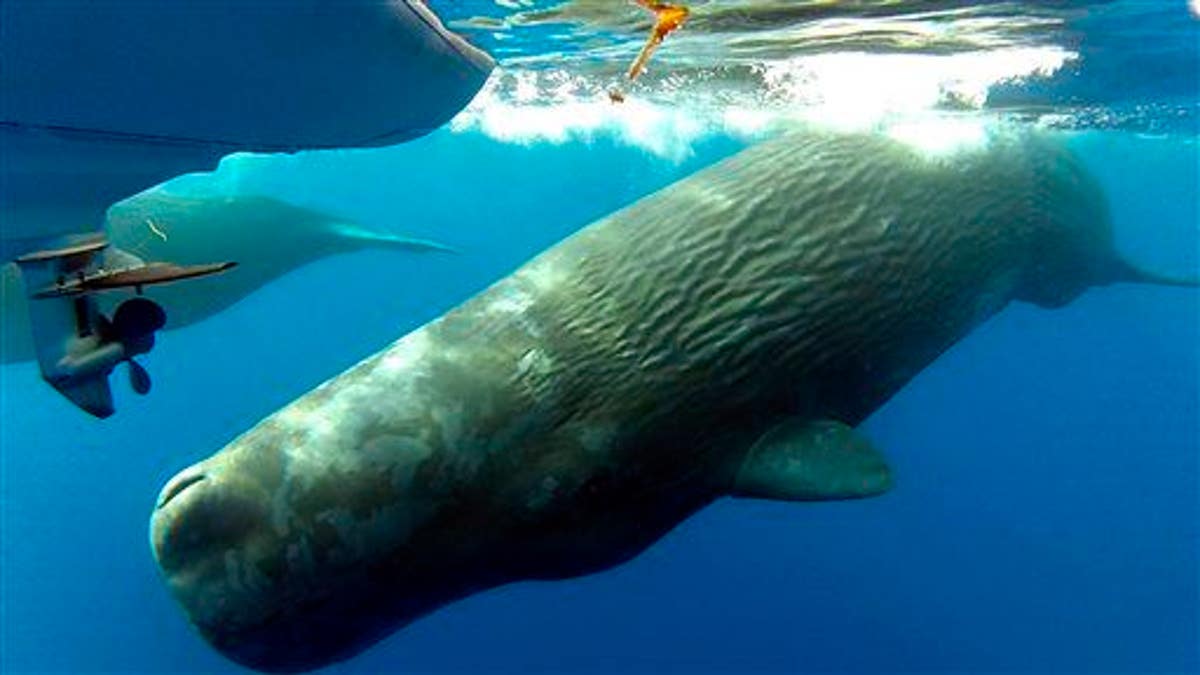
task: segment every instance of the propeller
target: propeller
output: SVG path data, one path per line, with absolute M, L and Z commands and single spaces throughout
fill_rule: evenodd
M 166 312 L 157 304 L 145 298 L 138 297 L 125 301 L 117 308 L 111 323 L 116 339 L 125 345 L 127 353 L 131 356 L 148 352 L 153 348 L 155 339 L 154 333 L 164 327 L 166 322 Z
M 140 364 L 133 360 L 133 356 L 149 352 L 155 344 L 155 332 L 163 328 L 166 322 L 166 312 L 157 304 L 145 298 L 138 297 L 125 301 L 117 309 L 110 324 L 113 337 L 124 345 L 130 385 L 134 392 L 143 396 L 151 390 L 152 380 L 147 370 Z

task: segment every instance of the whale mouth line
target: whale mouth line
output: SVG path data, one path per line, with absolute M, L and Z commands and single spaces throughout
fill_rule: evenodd
M 188 488 L 206 479 L 207 475 L 201 472 L 180 475 L 175 478 L 164 488 L 157 505 L 155 509 L 163 509 L 170 502 L 177 497 Z

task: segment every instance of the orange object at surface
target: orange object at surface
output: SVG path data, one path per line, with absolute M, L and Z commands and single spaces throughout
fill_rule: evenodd
M 646 64 L 653 53 L 665 38 L 669 34 L 683 25 L 690 13 L 687 7 L 680 5 L 674 5 L 653 0 L 634 0 L 641 6 L 655 13 L 656 21 L 651 33 L 641 51 L 628 70 L 628 76 L 630 80 L 636 79 L 645 69 Z

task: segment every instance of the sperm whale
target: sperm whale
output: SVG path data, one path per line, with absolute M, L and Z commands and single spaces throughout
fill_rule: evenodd
M 267 672 L 307 670 L 347 658 L 424 614 L 467 595 L 516 580 L 564 578 L 601 570 L 630 559 L 695 511 L 723 496 L 802 501 L 868 497 L 889 490 L 893 479 L 884 455 L 854 428 L 955 342 L 1014 300 L 1058 308 L 1093 287 L 1122 282 L 1196 284 L 1141 272 L 1116 254 L 1105 196 L 1080 161 L 1057 143 L 1034 134 L 998 134 L 949 154 L 932 155 L 885 136 L 803 131 L 759 144 L 606 217 L 561 242 L 483 292 L 283 408 L 165 485 L 151 519 L 151 544 L 162 575 L 192 624 L 221 654 Z

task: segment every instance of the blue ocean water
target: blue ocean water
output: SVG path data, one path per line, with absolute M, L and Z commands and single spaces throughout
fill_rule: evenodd
M 1125 286 L 1095 289 L 1061 311 L 1013 305 L 946 354 L 867 422 L 864 429 L 895 465 L 898 487 L 884 497 L 856 502 L 797 504 L 725 499 L 696 515 L 632 562 L 601 574 L 568 581 L 512 584 L 448 606 L 330 672 L 991 671 L 1197 672 L 1200 663 L 1200 293 L 1183 289 Z M 295 271 L 206 322 L 164 334 L 145 362 L 157 380 L 152 396 L 137 399 L 119 385 L 116 417 L 102 422 L 86 417 L 39 383 L 34 364 L 4 365 L 0 375 L 0 648 L 4 672 L 239 672 L 194 635 L 158 577 L 147 544 L 146 522 L 158 490 L 178 469 L 204 457 L 282 405 L 472 295 L 568 233 L 745 146 L 746 137 L 715 132 L 686 140 L 686 153 L 657 153 L 605 128 L 583 137 L 513 141 L 471 128 L 442 130 L 412 143 L 381 150 L 233 158 L 218 173 L 244 191 L 276 196 L 363 222 L 456 245 L 460 256 L 416 256 L 371 250 L 327 259 Z M 1162 79 L 1134 78 L 1137 61 L 1118 71 L 1110 60 L 1101 69 L 1110 84 L 1130 77 L 1142 88 L 1121 104 L 1144 111 L 1134 122 L 1071 132 L 1066 140 L 1100 179 L 1111 201 L 1121 250 L 1148 269 L 1181 272 L 1200 270 L 1200 165 L 1195 128 L 1163 117 L 1162 109 L 1192 111 L 1200 102 L 1191 69 L 1174 64 Z M 1197 33 L 1179 6 L 1167 22 L 1149 24 L 1175 38 Z M 1128 42 L 1101 34 L 1087 44 Z M 1102 89 L 1089 81 L 1071 98 Z

